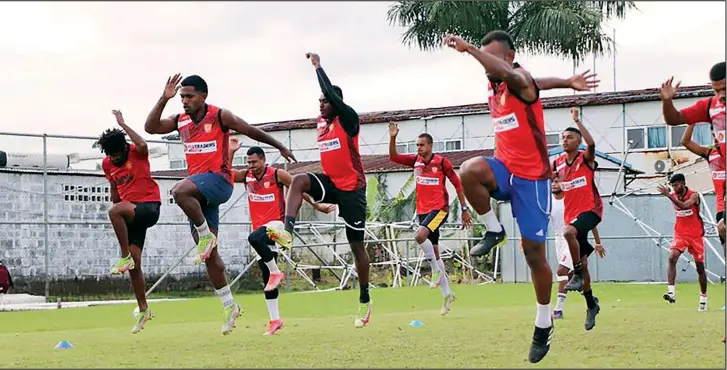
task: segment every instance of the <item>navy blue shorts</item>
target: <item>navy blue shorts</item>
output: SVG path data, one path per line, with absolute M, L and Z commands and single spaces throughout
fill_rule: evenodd
M 551 179 L 537 180 L 528 180 L 512 175 L 502 162 L 496 158 L 484 157 L 492 169 L 498 189 L 491 193 L 492 198 L 502 201 L 510 201 L 513 216 L 517 221 L 522 237 L 531 241 L 542 242 L 546 241 L 548 227 L 551 210 Z
M 216 173 L 208 172 L 193 175 L 186 178 L 196 185 L 200 193 L 204 199 L 201 203 L 201 208 L 209 228 L 217 231 L 219 227 L 219 206 L 225 203 L 231 198 L 233 191 L 233 185 L 221 175 Z M 190 219 L 190 226 L 193 234 L 197 231 Z

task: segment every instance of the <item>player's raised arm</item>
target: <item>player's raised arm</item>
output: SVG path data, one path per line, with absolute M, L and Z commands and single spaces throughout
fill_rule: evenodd
M 686 128 L 684 133 L 681 139 L 681 144 L 687 148 L 691 152 L 703 158 L 708 158 L 710 149 L 700 145 L 692 140 L 693 132 L 695 125 L 688 125 Z
M 677 92 L 681 82 L 677 82 L 674 86 L 673 84 L 674 76 L 663 83 L 658 90 L 662 101 L 662 113 L 666 124 L 670 126 L 676 126 L 684 124 L 693 124 L 703 122 L 710 122 L 709 109 L 711 98 L 701 99 L 691 106 L 681 110 L 677 110 L 673 103 L 673 99 Z
M 415 165 L 416 156 L 413 155 L 399 154 L 396 149 L 396 138 L 399 131 L 397 123 L 392 121 L 389 124 L 390 141 L 389 144 L 389 157 L 392 162 L 400 164 L 411 167 Z
M 329 213 L 335 209 L 336 205 L 332 204 L 322 203 L 318 203 L 314 202 L 312 198 L 308 194 L 304 193 L 302 198 L 308 203 L 315 209 L 320 212 L 325 213 Z M 281 169 L 277 169 L 277 175 L 278 181 L 284 185 L 284 186 L 289 188 L 292 182 L 292 176 L 286 171 Z
M 177 129 L 177 116 L 173 116 L 168 118 L 160 118 L 168 100 L 175 96 L 180 87 L 179 83 L 181 82 L 182 78 L 180 74 L 175 74 L 174 76 L 169 77 L 164 89 L 163 94 L 159 99 L 147 118 L 145 124 L 145 131 L 150 134 L 165 134 L 173 132 Z
M 356 111 L 348 105 L 344 103 L 341 89 L 333 85 L 320 64 L 320 56 L 315 53 L 307 53 L 306 57 L 310 59 L 315 69 L 320 88 L 325 97 L 333 107 L 339 118 L 341 124 L 350 137 L 358 134 L 360 127 L 359 117 Z
M 125 123 L 122 113 L 118 110 L 111 110 L 115 117 L 118 125 L 124 130 L 134 144 L 137 152 L 143 155 L 148 155 L 148 148 L 147 144 L 143 138 L 127 125 Z
M 283 157 L 290 162 L 297 161 L 291 151 L 280 142 L 267 133 L 256 127 L 249 124 L 244 120 L 225 109 L 221 112 L 222 124 L 226 127 L 234 130 L 237 132 L 257 141 L 265 143 L 279 150 Z
M 581 135 L 586 144 L 586 149 L 584 154 L 584 158 L 591 168 L 594 168 L 593 165 L 595 161 L 595 142 L 593 138 L 590 133 L 582 123 L 580 119 L 580 110 L 576 107 L 572 107 L 571 110 L 572 118 L 578 127 L 581 132 Z
M 230 137 L 229 141 L 228 158 L 228 165 L 232 168 L 233 161 L 235 153 L 241 148 L 241 143 L 239 139 L 235 137 Z M 234 182 L 240 183 L 244 181 L 245 171 L 241 171 L 232 169 L 234 176 Z
M 533 95 L 532 96 L 522 96 L 527 99 L 532 98 L 533 100 L 538 97 L 534 90 L 535 85 L 534 82 L 527 72 L 513 68 L 513 66 L 505 60 L 478 48 L 467 42 L 459 36 L 449 35 L 444 38 L 444 44 L 449 47 L 461 52 L 466 52 L 471 55 L 480 62 L 487 72 L 489 77 L 499 80 L 504 81 L 508 87 L 516 90 L 521 94 Z M 514 52 L 514 47 L 509 46 L 507 52 Z
M 590 70 L 588 70 L 580 74 L 578 74 L 566 79 L 554 77 L 535 78 L 535 83 L 539 90 L 564 89 L 569 88 L 578 91 L 587 91 L 591 89 L 599 87 L 600 80 L 596 80 L 597 74 L 595 73 L 589 74 Z

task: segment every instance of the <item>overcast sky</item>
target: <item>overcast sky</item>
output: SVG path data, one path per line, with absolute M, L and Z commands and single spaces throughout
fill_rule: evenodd
M 342 87 L 347 102 L 360 112 L 466 104 L 486 101 L 485 76 L 477 61 L 448 49 L 429 53 L 405 47 L 400 41 L 401 29 L 389 25 L 386 19 L 387 2 L 264 2 L 193 2 L 79 3 L 1 2 L 0 13 L 5 16 L 0 26 L 0 57 L 5 67 L 0 79 L 3 120 L 0 131 L 87 135 L 95 136 L 114 124 L 110 109 L 121 108 L 131 126 L 141 131 L 144 119 L 160 95 L 167 77 L 173 73 L 198 74 L 207 80 L 210 90 L 208 102 L 228 109 L 252 123 L 313 117 L 318 114 L 318 87 L 314 72 L 304 53 L 311 50 L 320 53 L 322 64 L 333 82 Z M 616 28 L 617 50 L 617 90 L 655 87 L 673 74 L 686 85 L 707 84 L 709 67 L 725 58 L 725 2 L 637 2 L 641 11 L 632 11 L 624 21 L 612 21 L 608 29 Z M 569 61 L 539 56 L 518 55 L 517 59 L 536 76 L 551 75 L 570 76 L 573 68 Z M 613 90 L 613 65 L 611 57 L 596 61 L 596 69 L 603 81 L 600 91 Z M 0 136 L 0 150 L 18 148 L 22 141 Z M 169 103 L 165 116 L 182 110 L 177 99 Z M 577 69 L 593 68 L 592 60 Z M 25 151 L 34 145 L 22 144 Z

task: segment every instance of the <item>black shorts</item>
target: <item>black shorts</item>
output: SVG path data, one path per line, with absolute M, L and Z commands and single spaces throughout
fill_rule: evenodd
M 307 193 L 316 203 L 328 203 L 338 205 L 339 215 L 343 218 L 346 225 L 346 231 L 347 237 L 350 242 L 359 242 L 364 240 L 365 223 L 367 214 L 366 191 L 366 187 L 351 191 L 345 191 L 337 189 L 329 177 L 324 174 L 317 174 L 307 173 L 310 180 L 310 189 Z
M 425 214 L 421 214 L 417 215 L 420 225 L 426 227 L 430 232 L 428 239 L 434 245 L 438 245 L 440 234 L 439 229 L 446 220 L 449 212 L 442 210 L 435 210 Z
M 724 211 L 721 211 L 716 214 L 716 223 L 718 223 L 722 220 L 724 219 Z
M 569 224 L 577 229 L 577 234 L 576 238 L 579 243 L 580 255 L 581 258 L 585 257 L 587 258 L 594 252 L 594 247 L 589 243 L 588 238 L 589 232 L 600 224 L 601 219 L 598 215 L 591 211 L 587 211 L 578 215 L 574 221 Z
M 134 220 L 132 223 L 127 225 L 129 245 L 135 245 L 141 249 L 143 249 L 147 229 L 155 225 L 159 220 L 161 202 L 144 202 L 142 203 L 135 203 Z

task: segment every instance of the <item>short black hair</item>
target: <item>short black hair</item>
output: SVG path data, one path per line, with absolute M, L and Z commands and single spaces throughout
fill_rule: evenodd
M 101 152 L 108 155 L 117 153 L 121 152 L 126 149 L 127 144 L 124 132 L 118 129 L 115 128 L 107 130 L 102 134 L 97 142 L 101 149 Z
M 672 175 L 669 181 L 670 184 L 677 182 L 686 182 L 685 176 L 684 175 L 680 173 L 675 173 L 677 174 Z
M 581 131 L 577 128 L 573 127 L 569 127 L 565 129 L 564 132 L 571 132 L 576 133 L 580 136 L 582 136 L 582 135 Z
M 508 47 L 509 49 L 514 51 L 515 49 L 513 41 L 510 35 L 506 31 L 500 30 L 495 30 L 486 34 L 482 40 L 482 46 L 485 46 L 493 42 L 499 42 Z
M 725 62 L 721 62 L 716 64 L 711 68 L 710 73 L 710 80 L 713 82 L 720 81 L 725 79 L 726 71 L 726 66 Z
M 433 138 L 430 134 L 426 133 L 423 133 L 419 135 L 418 138 L 426 138 L 429 144 L 432 144 L 433 142 Z
M 265 158 L 265 154 L 264 150 L 260 147 L 256 146 L 249 148 L 247 152 L 247 156 L 256 155 L 257 155 L 261 158 Z
M 194 87 L 195 91 L 201 93 L 208 94 L 208 87 L 206 81 L 198 75 L 192 75 L 183 79 L 180 86 L 189 86 Z

